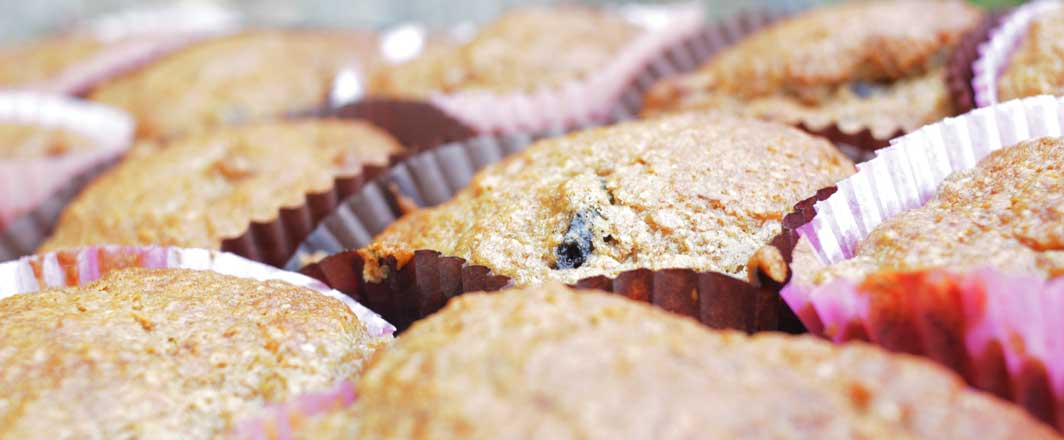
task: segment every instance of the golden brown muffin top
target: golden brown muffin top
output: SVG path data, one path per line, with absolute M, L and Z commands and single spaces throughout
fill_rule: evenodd
M 770 26 L 718 54 L 693 74 L 667 79 L 654 86 L 647 94 L 645 112 L 651 114 L 687 109 L 722 108 L 742 114 L 792 124 L 803 123 L 817 129 L 836 123 L 848 133 L 868 127 L 877 138 L 888 138 L 900 131 L 910 131 L 953 113 L 942 69 L 945 59 L 944 52 L 981 18 L 978 9 L 960 0 L 897 0 L 888 1 L 849 2 L 818 8 Z
M 0 48 L 0 87 L 22 86 L 35 81 L 49 79 L 59 74 L 76 63 L 87 59 L 105 47 L 105 43 L 89 35 L 68 34 L 8 47 Z
M 998 81 L 997 87 L 1000 101 L 1044 94 L 1064 95 L 1064 58 L 1060 57 L 1064 49 L 1064 9 L 1058 9 L 1035 17 Z
M 196 129 L 252 121 L 318 107 L 326 101 L 336 73 L 345 68 L 366 68 L 375 61 L 377 38 L 365 31 L 252 30 L 195 44 L 135 72 L 100 86 L 90 95 L 90 99 L 125 109 L 137 118 L 139 137 L 168 137 Z
M 97 142 L 62 128 L 30 124 L 0 123 L 0 160 L 20 160 L 55 157 L 71 154 L 93 151 L 97 146 Z
M 826 267 L 821 266 L 809 247 L 802 246 L 795 252 L 795 276 L 819 284 L 838 277 L 860 278 L 877 271 L 901 272 L 940 267 L 960 270 L 991 266 L 1010 272 L 1036 274 L 1048 277 L 1064 276 L 1064 138 L 1043 138 L 1027 141 L 993 152 L 973 168 L 953 173 L 942 183 L 934 197 L 922 207 L 902 213 L 881 223 L 857 247 L 854 258 Z
M 386 341 L 371 337 L 352 311 L 341 302 L 314 291 L 279 281 L 262 282 L 203 271 L 176 269 L 126 269 L 113 271 L 91 284 L 12 296 L 0 301 L 0 367 L 0 438 L 211 438 L 225 433 L 236 420 L 258 412 L 266 403 L 284 401 L 303 393 L 327 388 L 337 381 L 358 377 L 364 360 Z
M 551 279 L 569 282 L 596 275 L 612 276 L 636 268 L 686 268 L 718 271 L 741 277 L 752 254 L 779 232 L 780 220 L 799 201 L 853 172 L 853 164 L 825 141 L 786 126 L 716 114 L 688 114 L 654 120 L 631 122 L 537 142 L 524 151 L 480 171 L 453 199 L 437 207 L 417 211 L 398 220 L 360 251 L 367 260 L 367 275 L 371 280 L 384 276 L 376 260 L 394 255 L 402 266 L 417 249 L 431 249 L 487 267 L 523 285 Z
M 296 438 L 801 438 L 1054 438 L 1054 432 L 1015 407 L 967 387 L 958 377 L 926 359 L 894 354 L 863 344 L 834 345 L 816 338 L 765 334 L 749 337 L 741 333 L 713 331 L 690 320 L 618 296 L 592 292 L 575 292 L 555 283 L 494 294 L 468 294 L 453 299 L 443 310 L 413 325 L 401 338 L 370 361 L 357 387 L 359 395 L 343 429 L 357 434 L 351 437 L 324 430 L 338 427 L 337 415 L 303 427 L 322 431 L 302 432 Z
M 331 189 L 336 177 L 359 174 L 367 164 L 386 165 L 388 156 L 402 149 L 388 134 L 362 122 L 333 120 L 290 120 L 220 128 L 199 132 L 173 140 L 150 153 L 134 153 L 89 185 L 63 212 L 54 233 L 40 249 L 47 251 L 92 244 L 165 245 L 218 249 L 223 239 L 238 236 L 253 222 L 275 219 L 280 208 L 303 205 L 306 194 Z
M 512 10 L 482 28 L 475 38 L 463 45 L 431 51 L 413 60 L 395 66 L 382 66 L 373 76 L 369 89 L 370 93 L 390 96 L 424 98 L 436 92 L 443 93 L 474 90 L 502 93 L 532 91 L 541 88 L 558 86 L 587 76 L 614 60 L 620 50 L 639 33 L 640 29 L 615 13 L 588 7 L 569 6 L 551 8 L 529 7 Z

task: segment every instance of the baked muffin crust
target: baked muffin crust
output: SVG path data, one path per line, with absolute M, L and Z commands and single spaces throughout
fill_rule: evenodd
M 418 249 L 431 249 L 487 267 L 521 285 L 552 279 L 571 283 L 588 276 L 616 274 L 629 269 L 677 267 L 719 271 L 742 278 L 750 255 L 778 233 L 781 219 L 795 203 L 853 172 L 853 164 L 826 142 L 785 126 L 717 114 L 689 114 L 647 121 L 631 122 L 537 142 L 524 151 L 479 171 L 468 187 L 440 206 L 411 213 L 387 228 L 360 252 L 367 261 L 366 277 L 375 280 L 386 275 L 377 263 L 385 257 L 395 257 L 401 267 Z
M 449 48 L 439 48 L 408 62 L 392 66 L 383 66 L 373 75 L 369 93 L 393 97 L 424 98 L 433 94 L 475 90 L 500 93 L 531 92 L 541 88 L 558 86 L 584 77 L 612 61 L 623 47 L 640 32 L 639 28 L 615 14 L 599 9 L 575 6 L 549 7 L 529 7 L 512 10 L 487 25 L 470 42 Z
M 1064 138 L 1039 138 L 995 151 L 973 168 L 953 173 L 942 184 L 934 197 L 923 206 L 900 214 L 881 223 L 858 245 L 853 258 L 825 267 L 821 265 L 805 241 L 797 248 L 794 265 L 795 278 L 817 284 L 841 277 L 860 279 L 874 272 L 904 272 L 932 268 L 965 270 L 991 266 L 1009 272 L 1055 277 L 1064 275 Z
M 315 109 L 327 100 L 335 74 L 345 67 L 367 69 L 376 59 L 376 38 L 368 33 L 348 31 L 270 30 L 251 30 L 239 34 L 203 41 L 170 55 L 138 71 L 100 86 L 89 95 L 90 99 L 124 109 L 137 117 L 139 138 L 171 137 L 192 130 L 265 119 L 297 111 Z
M 204 271 L 177 269 L 121 269 L 87 285 L 16 295 L 0 300 L 0 370 L 0 438 L 214 438 L 229 430 L 234 421 L 258 412 L 268 402 L 285 401 L 305 392 L 329 388 L 338 380 L 357 378 L 364 360 L 387 340 L 371 337 L 352 311 L 341 302 L 311 290 L 276 281 L 261 282 Z
M 884 1 L 850 2 L 818 8 L 768 27 L 718 54 L 694 74 L 664 81 L 647 93 L 647 114 L 695 108 L 727 108 L 747 115 L 793 124 L 803 122 L 819 129 L 832 122 L 858 127 L 868 127 L 878 137 L 889 137 L 899 130 L 909 131 L 952 113 L 944 78 L 945 51 L 955 43 L 965 31 L 976 24 L 980 16 L 978 9 L 960 0 L 896 0 Z
M 20 160 L 55 157 L 70 154 L 92 151 L 97 146 L 96 142 L 63 128 L 27 124 L 5 123 L 0 123 L 0 160 Z
M 438 313 L 413 325 L 392 347 L 371 360 L 357 386 L 358 398 L 348 414 L 347 431 L 358 435 L 332 438 L 939 438 L 1056 438 L 1053 432 L 1013 406 L 968 388 L 958 377 L 927 360 L 890 353 L 864 344 L 836 346 L 815 338 L 765 334 L 749 337 L 741 333 L 711 331 L 689 320 L 617 296 L 591 292 L 574 292 L 555 283 L 521 290 L 459 296 Z M 307 428 L 333 429 L 337 415 Z M 330 432 L 306 432 L 304 438 L 330 438 Z
M 999 101 L 1003 101 L 1042 94 L 1064 95 L 1064 60 L 1060 55 L 1064 50 L 1064 9 L 1058 9 L 1035 17 L 998 81 L 997 85 Z
M 78 62 L 84 61 L 106 47 L 105 43 L 88 35 L 69 34 L 33 41 L 24 44 L 0 48 L 0 86 L 7 87 L 23 86 L 36 81 L 52 78 Z
M 65 209 L 52 236 L 40 248 L 47 251 L 93 244 L 164 245 L 218 249 L 223 239 L 238 236 L 253 222 L 274 219 L 282 207 L 302 205 L 307 194 L 332 188 L 335 177 L 358 174 L 366 164 L 386 164 L 388 156 L 402 148 L 387 134 L 365 123 L 335 120 L 291 120 L 221 128 L 196 133 L 176 139 L 152 151 L 135 152 L 91 184 Z

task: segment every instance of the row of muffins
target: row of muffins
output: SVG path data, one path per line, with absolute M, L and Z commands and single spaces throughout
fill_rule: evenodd
M 283 323 L 235 320 L 238 330 L 222 329 L 213 318 L 257 315 L 198 305 L 201 315 L 183 312 L 189 297 L 207 289 L 230 306 L 257 298 L 224 291 L 247 289 L 265 297 L 264 309 L 301 314 L 302 303 L 321 294 L 305 290 L 288 306 L 269 305 L 273 289 L 223 276 L 181 271 L 116 271 L 99 282 L 65 291 L 54 302 L 34 301 L 36 294 L 15 296 L 0 304 L 29 316 L 13 320 L 12 335 L 33 333 L 64 317 L 33 318 L 50 312 L 104 314 L 88 326 L 107 330 L 101 340 L 157 337 L 176 331 L 195 338 L 220 332 L 224 340 L 253 327 L 262 332 L 245 344 L 270 352 L 250 360 L 251 370 L 269 376 L 226 382 L 182 383 L 171 390 L 189 400 L 174 412 L 140 413 L 100 409 L 125 420 L 83 418 L 85 401 L 68 401 L 48 412 L 36 408 L 60 399 L 40 392 L 53 378 L 76 375 L 62 370 L 34 386 L 13 388 L 20 397 L 9 414 L 13 435 L 55 425 L 75 436 L 220 435 L 264 403 L 285 401 L 331 380 L 358 380 L 359 400 L 352 408 L 306 426 L 314 436 L 351 432 L 380 437 L 601 436 L 613 435 L 824 436 L 950 435 L 1053 436 L 1017 410 L 965 388 L 954 378 L 932 365 L 860 347 L 837 349 L 807 338 L 769 337 L 750 342 L 737 335 L 700 329 L 688 322 L 625 301 L 540 283 L 549 280 L 572 282 L 591 275 L 615 275 L 627 269 L 688 268 L 746 278 L 749 258 L 779 230 L 784 216 L 796 202 L 854 172 L 852 163 L 825 141 L 781 125 L 710 112 L 665 117 L 592 130 L 542 142 L 482 172 L 448 204 L 404 217 L 363 250 L 366 279 L 379 280 L 390 275 L 380 262 L 391 257 L 401 267 L 417 249 L 433 249 L 504 274 L 527 289 L 457 300 L 373 357 L 364 380 L 355 372 L 367 353 L 342 355 L 326 377 L 303 366 L 294 374 L 276 366 L 333 361 L 334 349 L 307 346 L 300 337 L 319 324 L 286 316 Z M 365 163 L 381 163 L 401 148 L 384 133 L 357 122 L 286 121 L 226 127 L 140 146 L 71 204 L 46 249 L 106 243 L 162 244 L 215 248 L 236 228 L 267 216 Z M 145 368 L 163 370 L 195 359 L 208 368 L 231 364 L 218 355 L 232 349 L 212 338 L 180 345 L 174 336 L 175 349 L 143 362 Z M 131 397 L 131 407 L 153 396 L 150 377 L 171 378 L 171 373 L 119 374 L 146 398 Z M 41 368 L 21 362 L 43 344 L 30 342 L 8 359 L 16 374 L 33 375 Z M 864 4 L 928 17 L 922 1 Z M 98 349 L 111 354 L 159 353 L 150 341 L 132 348 L 123 345 Z M 322 335 L 314 340 L 353 351 L 352 336 Z M 162 302 L 144 306 L 140 282 L 161 289 Z M 45 352 L 70 357 L 76 370 L 86 359 L 70 349 L 81 341 Z M 823 20 L 819 15 L 838 13 L 827 9 L 802 16 L 774 29 Z M 766 412 L 736 412 L 735 399 L 745 396 Z M 310 172 L 283 179 L 303 159 L 309 170 L 332 169 L 332 175 Z M 726 375 L 742 372 L 733 380 L 705 381 L 706 370 Z M 804 415 L 797 398 L 826 402 Z M 307 314 L 337 313 L 352 318 L 339 303 Z M 973 13 L 961 2 L 932 3 Z M 232 395 L 204 397 L 200 394 L 233 388 Z M 365 327 L 346 324 L 344 332 L 365 333 Z M 115 387 L 99 386 L 91 392 L 112 395 Z M 296 361 L 286 349 L 313 354 Z M 543 21 L 502 20 L 519 27 Z M 1036 170 L 1052 182 L 1053 166 Z M 933 396 L 943 398 L 941 405 L 923 405 Z M 617 395 L 635 384 L 643 392 Z M 646 418 L 629 417 L 635 405 Z M 865 371 L 855 379 L 841 371 Z M 169 330 L 157 322 L 182 324 Z

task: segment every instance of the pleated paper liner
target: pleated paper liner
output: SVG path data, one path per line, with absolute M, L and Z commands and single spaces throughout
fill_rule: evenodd
M 134 121 L 125 112 L 103 105 L 60 96 L 53 96 L 30 92 L 0 91 L 0 124 L 34 125 L 44 128 L 58 128 L 79 136 L 85 141 L 93 143 L 95 147 L 82 152 L 51 157 L 0 160 L 0 261 L 31 253 L 49 234 L 62 208 L 87 182 L 114 163 L 131 146 Z
M 1030 2 L 1016 8 L 1000 19 L 997 25 L 988 30 L 987 36 L 977 47 L 977 55 L 972 62 L 971 69 L 973 73 L 971 84 L 975 106 L 982 107 L 999 103 L 997 88 L 998 79 L 1008 64 L 1014 51 L 1022 41 L 1032 21 L 1038 17 L 1061 7 L 1060 2 L 1053 0 L 1039 0 Z
M 371 96 L 325 112 L 326 115 L 350 115 L 369 120 L 386 128 L 405 143 L 419 147 L 469 139 L 474 136 L 501 136 L 569 131 L 579 127 L 598 125 L 632 118 L 639 113 L 644 93 L 659 79 L 693 69 L 721 49 L 789 13 L 785 10 L 746 11 L 712 26 L 703 26 L 701 9 L 690 4 L 665 6 L 621 6 L 618 10 L 638 23 L 647 23 L 648 31 L 634 41 L 606 67 L 589 77 L 559 87 L 528 93 L 497 95 L 484 92 L 463 92 L 437 95 L 425 101 L 413 101 Z
M 269 406 L 258 416 L 238 422 L 231 436 L 241 440 L 289 440 L 297 438 L 293 433 L 310 418 L 341 410 L 351 405 L 356 397 L 354 385 L 349 381 L 342 381 L 329 390 L 303 395 L 291 402 Z
M 76 26 L 75 33 L 87 34 L 104 43 L 106 47 L 88 58 L 78 62 L 54 76 L 29 84 L 25 88 L 44 92 L 73 95 L 82 95 L 98 84 L 145 65 L 159 58 L 198 41 L 232 32 L 239 28 L 240 18 L 235 12 L 218 6 L 205 3 L 158 5 L 130 9 L 102 16 Z
M 23 257 L 17 260 L 0 263 L 0 298 L 20 294 L 27 294 L 51 287 L 73 286 L 92 282 L 111 270 L 134 267 L 151 268 L 179 268 L 211 271 L 243 278 L 250 278 L 262 281 L 278 280 L 302 287 L 308 288 L 341 301 L 351 309 L 366 326 L 370 334 L 381 337 L 394 333 L 394 327 L 379 316 L 346 296 L 313 279 L 297 273 L 285 271 L 227 253 L 210 250 L 151 246 L 89 246 L 81 248 Z
M 817 287 L 792 280 L 781 291 L 782 296 L 811 332 L 836 341 L 865 340 L 899 351 L 926 355 L 958 371 L 973 385 L 1016 402 L 1059 429 L 1064 428 L 1064 341 L 1058 318 L 1064 311 L 1064 278 L 1046 280 L 1033 276 L 1005 274 L 991 268 L 963 273 L 944 268 L 911 273 L 876 275 L 860 280 L 839 279 Z M 821 263 L 832 264 L 851 258 L 856 247 L 881 221 L 922 205 L 934 195 L 940 183 L 953 172 L 971 168 L 992 151 L 1032 138 L 1064 135 L 1064 98 L 1041 96 L 986 107 L 923 128 L 893 142 L 874 159 L 858 166 L 858 173 L 838 183 L 838 191 L 814 206 L 815 213 L 809 222 L 797 228 L 801 246 L 810 246 Z
M 974 91 L 972 85 L 974 74 L 972 66 L 979 54 L 979 46 L 986 41 L 992 29 L 994 29 L 1009 12 L 1008 10 L 997 10 L 989 13 L 978 25 L 965 34 L 951 53 L 947 62 L 947 84 L 955 112 L 964 113 L 976 107 Z

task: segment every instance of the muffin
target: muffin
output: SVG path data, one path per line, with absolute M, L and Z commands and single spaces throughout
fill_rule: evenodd
M 351 31 L 267 30 L 248 31 L 198 43 L 175 53 L 138 71 L 99 86 L 89 95 L 90 99 L 125 109 L 138 119 L 138 136 L 144 138 L 170 137 L 193 130 L 265 119 L 293 112 L 315 109 L 327 101 L 334 76 L 342 70 L 366 68 L 374 62 L 376 38 L 368 33 Z
M 744 279 L 747 263 L 756 250 L 778 233 L 781 219 L 798 201 L 852 173 L 854 166 L 828 143 L 786 126 L 718 114 L 688 114 L 653 120 L 624 123 L 537 142 L 523 151 L 482 170 L 451 200 L 439 206 L 410 213 L 391 225 L 359 252 L 366 262 L 364 277 L 372 282 L 389 276 L 384 261 L 394 258 L 400 268 L 410 260 L 415 250 L 430 249 L 490 268 L 494 274 L 509 277 L 519 286 L 554 280 L 571 283 L 594 275 L 612 276 L 630 269 L 682 268 L 720 272 Z
M 0 48 L 0 88 L 11 88 L 30 85 L 35 82 L 54 78 L 78 63 L 84 61 L 101 52 L 107 47 L 106 43 L 90 35 L 80 34 L 67 34 L 29 42 L 23 44 Z
M 796 248 L 793 267 L 796 283 L 823 284 L 841 277 L 859 280 L 876 273 L 909 272 L 938 268 L 966 271 L 989 266 L 1008 273 L 1037 275 L 1044 278 L 1064 276 L 1064 142 L 1064 138 L 1037 138 L 994 151 L 972 168 L 952 173 L 941 185 L 932 198 L 921 207 L 901 213 L 882 222 L 858 243 L 852 258 L 826 266 L 822 265 L 805 241 Z
M 867 129 L 880 143 L 900 132 L 906 132 L 953 114 L 943 71 L 947 53 L 967 29 L 979 24 L 979 10 L 961 0 L 898 0 L 894 1 L 848 2 L 816 9 L 777 23 L 713 57 L 695 73 L 662 82 L 648 92 L 644 113 L 651 114 L 693 108 L 716 108 L 790 124 L 803 125 L 818 132 L 835 125 L 846 135 Z
M 808 336 L 761 335 L 750 337 L 737 333 L 713 331 L 645 305 L 602 293 L 572 291 L 555 283 L 496 294 L 473 294 L 454 299 L 439 313 L 419 323 L 369 363 L 357 386 L 357 399 L 351 408 L 296 423 L 295 438 L 946 438 L 1057 438 L 1051 430 L 1010 405 L 968 388 L 959 378 L 934 364 L 860 344 L 837 347 Z
M 612 61 L 623 47 L 641 32 L 640 28 L 617 14 L 590 7 L 569 6 L 552 8 L 530 7 L 512 10 L 482 28 L 474 38 L 465 44 L 428 51 L 415 59 L 396 65 L 383 65 L 373 73 L 367 89 L 371 95 L 405 98 L 427 98 L 435 94 L 462 91 L 478 91 L 498 93 L 532 92 L 538 89 L 559 86 L 585 77 Z
M 25 160 L 43 158 L 52 158 L 65 155 L 89 152 L 95 150 L 97 146 L 97 142 L 75 132 L 59 127 L 48 127 L 32 124 L 0 123 L 0 160 Z
M 366 165 L 385 165 L 390 155 L 402 149 L 392 138 L 370 125 L 355 121 L 323 120 L 289 120 L 220 128 L 194 133 L 166 142 L 152 151 L 133 154 L 91 184 L 65 209 L 52 236 L 41 247 L 42 251 L 94 244 L 153 244 L 218 249 L 224 239 L 238 236 L 254 222 L 277 218 L 280 208 L 303 205 L 307 194 L 332 189 L 336 177 L 358 175 Z
M 364 360 L 385 341 L 370 336 L 352 311 L 341 302 L 318 292 L 279 281 L 262 282 L 203 271 L 180 269 L 124 269 L 112 271 L 93 283 L 12 296 L 0 300 L 0 340 L 5 341 L 0 360 L 4 374 L 0 376 L 0 438 L 214 438 L 232 428 L 233 421 L 254 414 L 269 402 L 285 401 L 305 392 L 331 387 L 336 381 L 357 378 Z
M 998 101 L 1005 101 L 1013 99 L 1044 94 L 1055 95 L 1064 95 L 1064 62 L 1059 55 L 1064 48 L 1064 9 L 1058 6 L 1034 17 L 1004 69 L 1001 73 L 996 85 Z

